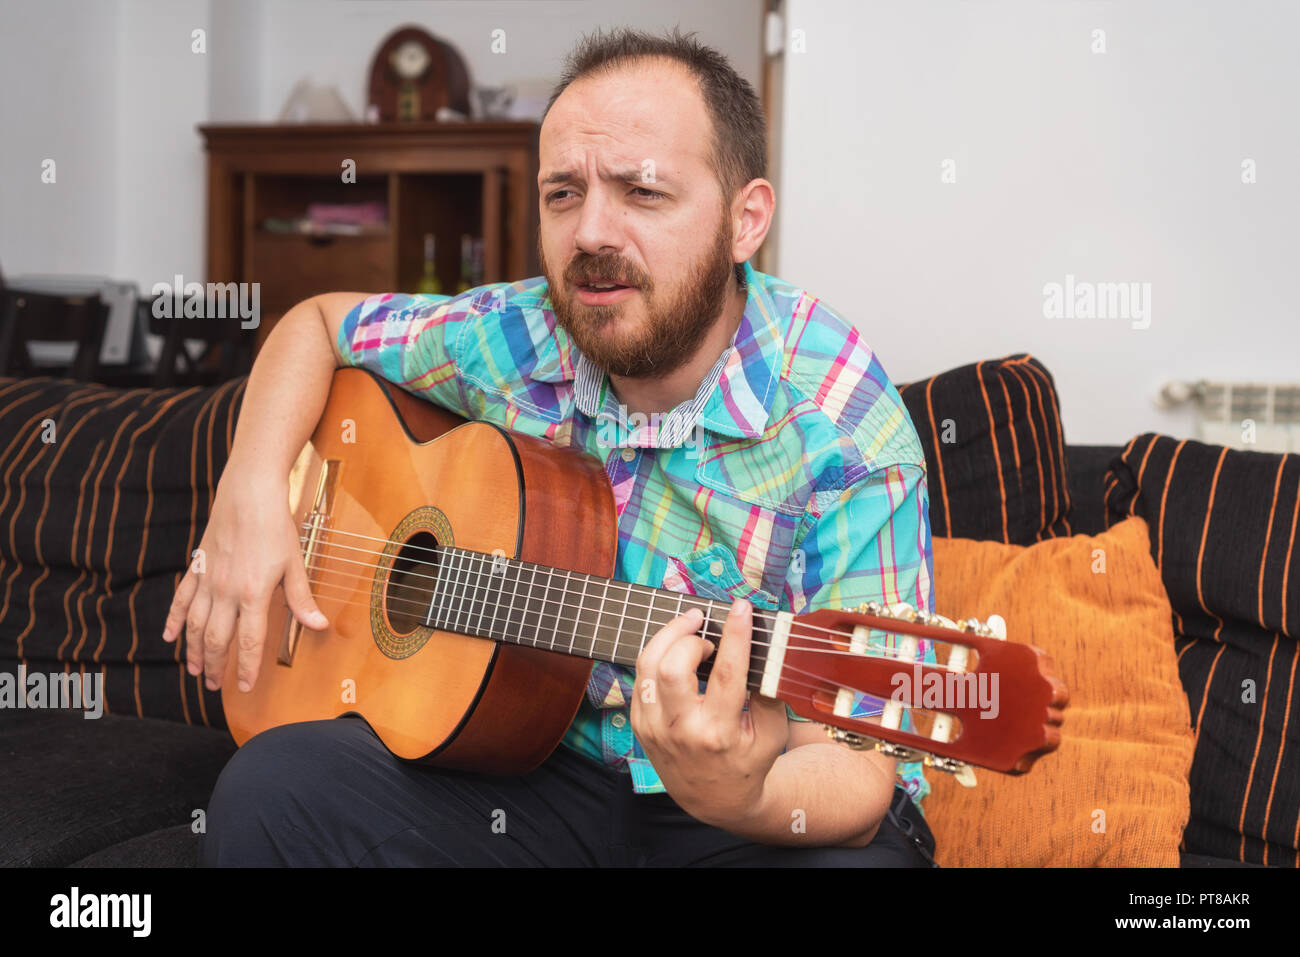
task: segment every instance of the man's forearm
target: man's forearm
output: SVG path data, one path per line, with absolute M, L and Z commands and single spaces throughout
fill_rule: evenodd
M 249 478 L 285 482 L 296 457 L 315 429 L 325 405 L 334 371 L 340 363 L 323 312 L 314 298 L 300 302 L 283 315 L 265 341 L 252 368 L 241 406 L 228 465 L 232 470 Z
M 745 821 L 717 826 L 758 843 L 799 846 L 866 846 L 875 836 L 892 800 L 895 781 L 861 754 L 833 743 L 803 745 L 779 755 L 765 779 L 762 800 Z

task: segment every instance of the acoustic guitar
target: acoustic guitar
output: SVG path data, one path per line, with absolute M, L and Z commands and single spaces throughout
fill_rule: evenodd
M 365 719 L 392 753 L 406 759 L 489 773 L 520 774 L 537 767 L 559 744 L 581 704 L 593 659 L 633 666 L 643 645 L 659 628 L 692 606 L 704 611 L 701 634 L 717 643 L 730 603 L 614 579 L 618 532 L 612 489 L 599 460 L 480 420 L 468 422 L 361 369 L 338 369 L 319 423 L 291 470 L 289 506 L 300 526 L 303 556 L 316 602 L 331 623 L 325 631 L 306 630 L 280 601 L 273 601 L 258 682 L 250 692 L 239 692 L 233 652 L 223 686 L 225 717 L 238 744 L 275 725 L 355 714 Z M 955 621 L 902 606 L 867 605 L 853 610 L 824 609 L 800 615 L 754 607 L 749 692 L 781 699 L 796 713 L 826 726 L 831 739 L 855 748 L 876 747 L 902 760 L 921 760 L 969 782 L 971 765 L 1020 774 L 1058 745 L 1067 692 L 1040 649 L 1006 640 L 1000 619 Z M 883 700 L 883 712 L 870 717 L 853 716 L 858 692 Z M 923 664 L 918 657 L 917 638 L 932 642 L 938 664 Z M 707 679 L 712 658 L 698 670 Z

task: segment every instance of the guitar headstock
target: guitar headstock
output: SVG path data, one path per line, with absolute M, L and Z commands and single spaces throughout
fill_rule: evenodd
M 1004 621 L 996 614 L 982 623 L 972 618 L 959 623 L 940 615 L 919 611 L 904 603 L 888 607 L 872 602 L 855 611 L 824 609 L 789 619 L 776 692 L 799 716 L 827 725 L 831 739 L 855 748 L 873 747 L 901 761 L 925 760 L 925 765 L 956 774 L 962 784 L 973 785 L 972 765 L 1012 774 L 1026 773 L 1038 758 L 1058 747 L 1068 691 L 1055 674 L 1050 657 L 1036 647 L 1007 641 Z M 859 693 L 878 699 L 875 707 L 860 710 L 880 713 L 853 715 Z M 918 640 L 924 639 L 935 652 L 935 664 L 922 662 Z M 911 732 L 901 728 L 904 713 L 911 717 Z

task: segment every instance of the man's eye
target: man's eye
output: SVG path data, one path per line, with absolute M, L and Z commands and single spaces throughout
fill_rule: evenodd
M 648 194 L 645 198 L 650 198 L 659 199 L 663 198 L 665 194 L 642 187 L 637 187 L 636 191 L 644 194 Z
M 556 198 L 562 194 L 569 192 L 566 190 L 558 190 L 550 194 L 547 198 L 547 204 L 553 203 Z

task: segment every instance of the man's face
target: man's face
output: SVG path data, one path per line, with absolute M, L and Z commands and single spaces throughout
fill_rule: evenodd
M 680 366 L 696 352 L 713 324 L 721 318 L 728 294 L 735 288 L 731 218 L 709 160 L 712 128 L 695 80 L 678 64 L 652 59 L 634 64 L 607 76 L 587 77 L 572 83 L 551 107 L 540 134 L 540 212 L 539 255 L 556 318 L 582 354 L 613 375 L 641 378 L 662 377 Z M 588 288 L 590 283 L 613 282 L 624 288 L 602 293 Z M 548 180 L 561 172 L 565 179 Z

